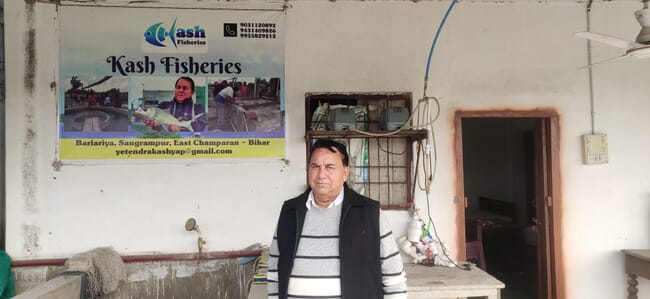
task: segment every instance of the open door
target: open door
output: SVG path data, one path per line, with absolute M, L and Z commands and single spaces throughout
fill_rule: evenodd
M 548 144 L 547 140 L 548 132 L 548 122 L 543 119 L 539 119 L 535 122 L 534 137 L 534 160 L 535 194 L 536 218 L 535 226 L 537 231 L 537 244 L 538 286 L 538 298 L 549 298 L 548 295 L 552 293 L 552 287 L 550 286 L 548 277 L 551 275 L 551 266 L 548 258 L 551 252 L 551 247 L 547 237 L 550 229 L 549 225 L 549 209 L 552 204 L 552 199 L 549 195 L 549 177 L 550 179 Z
M 562 298 L 563 288 L 561 265 L 561 248 L 558 235 L 560 231 L 560 218 L 559 202 L 560 198 L 559 187 L 560 178 L 558 166 L 559 156 L 557 117 L 541 118 L 536 125 L 535 134 L 535 159 L 536 189 L 537 215 L 538 245 L 539 289 L 539 298 Z
M 463 119 L 490 119 L 498 118 L 515 119 L 526 118 L 532 120 L 531 137 L 527 140 L 533 139 L 529 143 L 533 148 L 530 152 L 530 164 L 534 192 L 531 196 L 531 206 L 528 215 L 534 215 L 533 221 L 537 234 L 536 260 L 537 278 L 537 298 L 544 299 L 559 299 L 564 298 L 563 280 L 560 238 L 558 236 L 560 231 L 559 190 L 559 167 L 558 118 L 554 112 L 540 111 L 489 111 L 483 112 L 479 111 L 463 112 L 456 112 L 456 144 L 457 190 L 457 221 L 458 245 L 459 251 L 458 260 L 462 261 L 466 260 L 465 251 L 465 238 L 466 210 L 468 202 L 465 186 L 466 173 L 463 148 Z M 488 274 L 490 269 L 488 264 Z

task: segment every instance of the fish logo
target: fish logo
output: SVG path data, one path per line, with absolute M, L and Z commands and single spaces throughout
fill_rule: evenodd
M 162 22 L 157 23 L 151 26 L 145 31 L 144 36 L 146 42 L 152 45 L 159 47 L 166 47 L 166 45 L 162 43 L 165 42 L 168 37 L 176 48 L 177 47 L 175 35 L 176 18 L 174 20 L 171 27 L 169 31 L 168 31 L 162 26 Z

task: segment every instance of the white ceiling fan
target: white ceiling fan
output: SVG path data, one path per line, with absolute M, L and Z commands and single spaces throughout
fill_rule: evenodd
M 644 0 L 644 8 L 637 11 L 634 14 L 642 28 L 637 36 L 635 41 L 630 41 L 604 34 L 592 32 L 581 32 L 575 33 L 575 36 L 604 44 L 625 50 L 623 55 L 582 67 L 583 68 L 606 62 L 609 62 L 630 56 L 638 58 L 650 58 L 650 9 L 648 9 L 648 0 Z

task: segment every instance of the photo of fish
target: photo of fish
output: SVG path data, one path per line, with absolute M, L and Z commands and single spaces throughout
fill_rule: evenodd
M 130 78 L 129 110 L 130 120 L 130 131 L 138 133 L 137 137 L 144 138 L 171 138 L 200 136 L 201 132 L 207 131 L 206 90 L 205 79 L 201 77 L 171 76 L 150 77 L 142 76 L 135 76 Z
M 148 107 L 139 107 L 134 111 L 135 115 L 140 118 L 146 120 L 154 121 L 158 125 L 162 127 L 165 131 L 169 131 L 169 126 L 171 125 L 183 128 L 193 132 L 193 129 L 191 123 L 204 114 L 203 113 L 196 115 L 190 120 L 185 121 L 181 121 L 177 119 L 166 111 L 162 109 L 155 107 Z

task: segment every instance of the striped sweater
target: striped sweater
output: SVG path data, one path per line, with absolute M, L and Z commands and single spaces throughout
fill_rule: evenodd
M 289 281 L 288 298 L 341 298 L 340 264 L 339 249 L 339 225 L 341 214 L 341 204 L 330 208 L 320 208 L 313 206 L 306 213 L 304 225 L 300 238 L 293 267 Z M 388 223 L 380 211 L 381 262 L 383 290 L 385 299 L 395 299 L 406 298 L 406 280 L 401 257 Z M 279 254 L 276 233 L 272 241 L 269 260 L 268 285 L 269 298 L 278 298 L 278 284 L 277 267 Z

